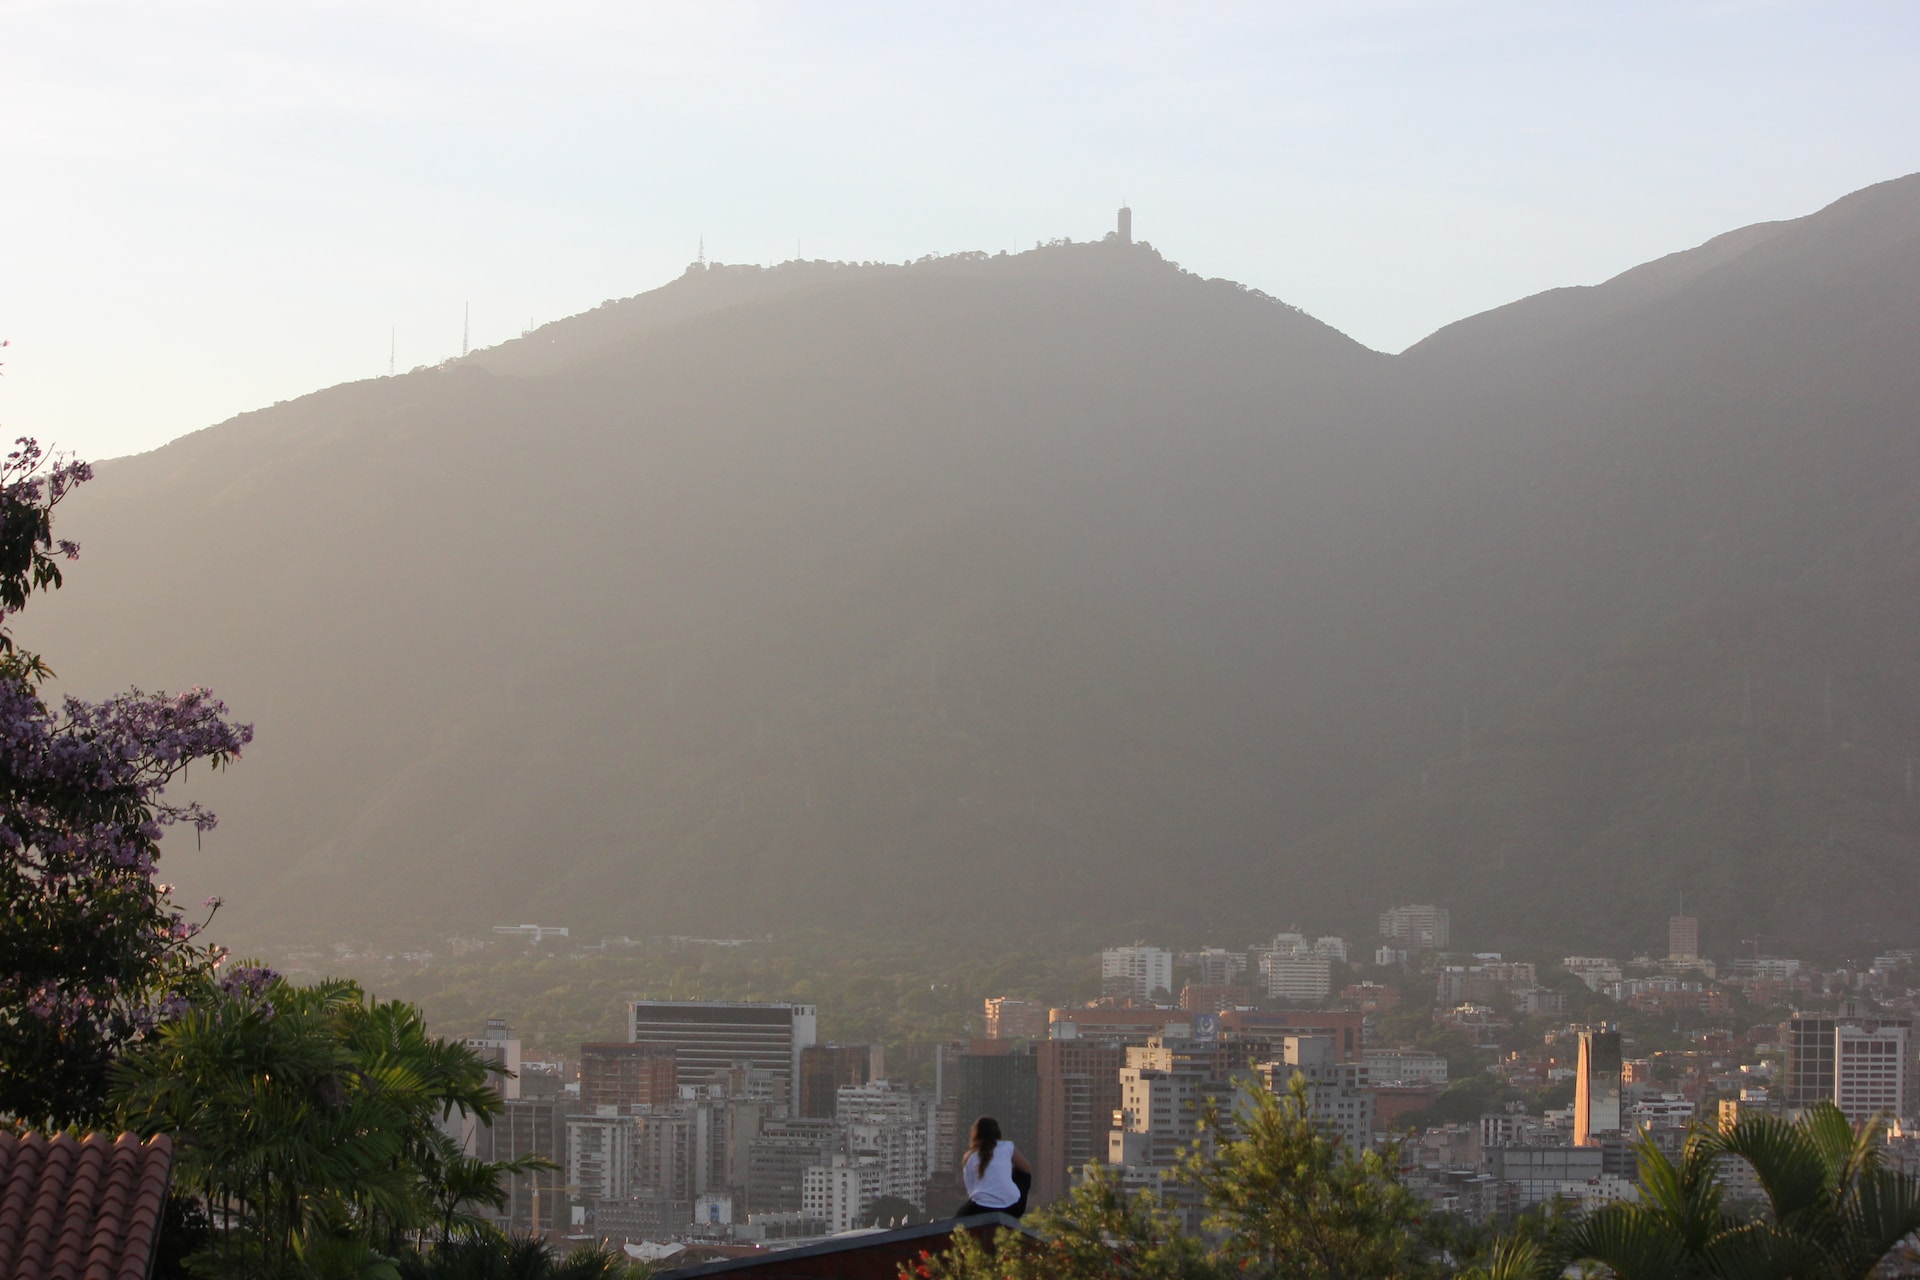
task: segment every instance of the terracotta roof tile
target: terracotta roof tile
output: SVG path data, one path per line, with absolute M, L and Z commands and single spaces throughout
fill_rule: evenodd
M 169 1138 L 161 1135 L 144 1142 L 128 1132 L 115 1139 L 99 1133 L 80 1138 L 32 1133 L 21 1137 L 0 1133 L 0 1275 L 10 1280 L 143 1280 L 149 1273 L 171 1171 L 172 1149 Z

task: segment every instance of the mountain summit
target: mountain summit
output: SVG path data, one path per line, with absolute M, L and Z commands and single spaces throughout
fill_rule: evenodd
M 907 928 L 931 918 L 1009 929 L 1125 921 L 1222 936 L 1297 919 L 1357 929 L 1395 899 L 1447 901 L 1460 937 L 1576 947 L 1647 935 L 1684 892 L 1720 948 L 1747 937 L 1905 935 L 1920 904 L 1920 806 L 1907 775 L 1920 709 L 1920 176 L 1861 191 L 1808 218 L 1739 231 L 1588 289 L 1556 291 L 1449 326 L 1397 358 L 1370 351 L 1287 305 L 1113 241 L 892 265 L 715 266 L 438 369 L 333 388 L 105 465 L 61 517 L 87 555 L 22 629 L 81 693 L 131 673 L 146 687 L 209 683 L 259 729 L 244 764 L 206 787 L 224 822 L 203 850 L 170 850 L 168 873 L 192 893 L 221 891 L 248 937 L 434 937 L 525 917 L 601 933 L 739 933 L 818 923 Z

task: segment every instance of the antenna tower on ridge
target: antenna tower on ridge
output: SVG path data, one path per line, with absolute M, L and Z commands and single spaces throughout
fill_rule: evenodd
M 390 352 L 388 377 L 394 376 L 395 371 L 395 355 L 397 348 L 397 326 L 390 328 Z
M 465 358 L 469 353 L 470 313 L 470 302 L 463 305 L 463 324 L 462 357 Z
M 702 233 L 699 238 L 699 244 L 697 262 L 703 269 L 707 264 L 704 249 L 704 234 Z

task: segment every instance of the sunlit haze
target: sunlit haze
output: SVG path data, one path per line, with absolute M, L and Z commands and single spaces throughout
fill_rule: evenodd
M 1398 350 L 1447 322 L 1556 285 L 1590 283 L 1733 227 L 1808 213 L 1849 191 L 1920 168 L 1920 10 L 1901 3 L 1377 3 L 1162 5 L 601 4 L 25 3 L 0 3 L 0 338 L 7 339 L 0 424 L 97 458 L 144 450 L 235 413 L 388 370 L 436 363 L 459 352 L 466 305 L 475 348 L 675 277 L 699 250 L 718 261 L 888 260 L 1101 236 L 1123 198 L 1136 210 L 1136 234 L 1191 270 L 1240 280 L 1297 305 L 1375 349 Z

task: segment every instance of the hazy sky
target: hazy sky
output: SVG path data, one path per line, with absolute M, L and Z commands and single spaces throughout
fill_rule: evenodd
M 1479 3 L 1462 0 L 1245 4 L 620 3 L 72 2 L 0 0 L 0 337 L 12 340 L 0 386 L 0 426 L 104 457 L 147 448 L 237 412 L 386 370 L 391 326 L 401 369 L 457 354 L 468 300 L 475 346 L 666 281 L 694 257 L 701 234 L 714 260 L 889 259 L 1102 235 L 1123 196 L 1134 206 L 1136 234 L 1194 271 L 1236 278 L 1303 307 L 1372 346 L 1396 351 L 1445 322 L 1557 284 L 1587 283 L 1745 223 L 1804 214 L 1856 188 L 1920 168 L 1920 4 L 1889 3 Z

